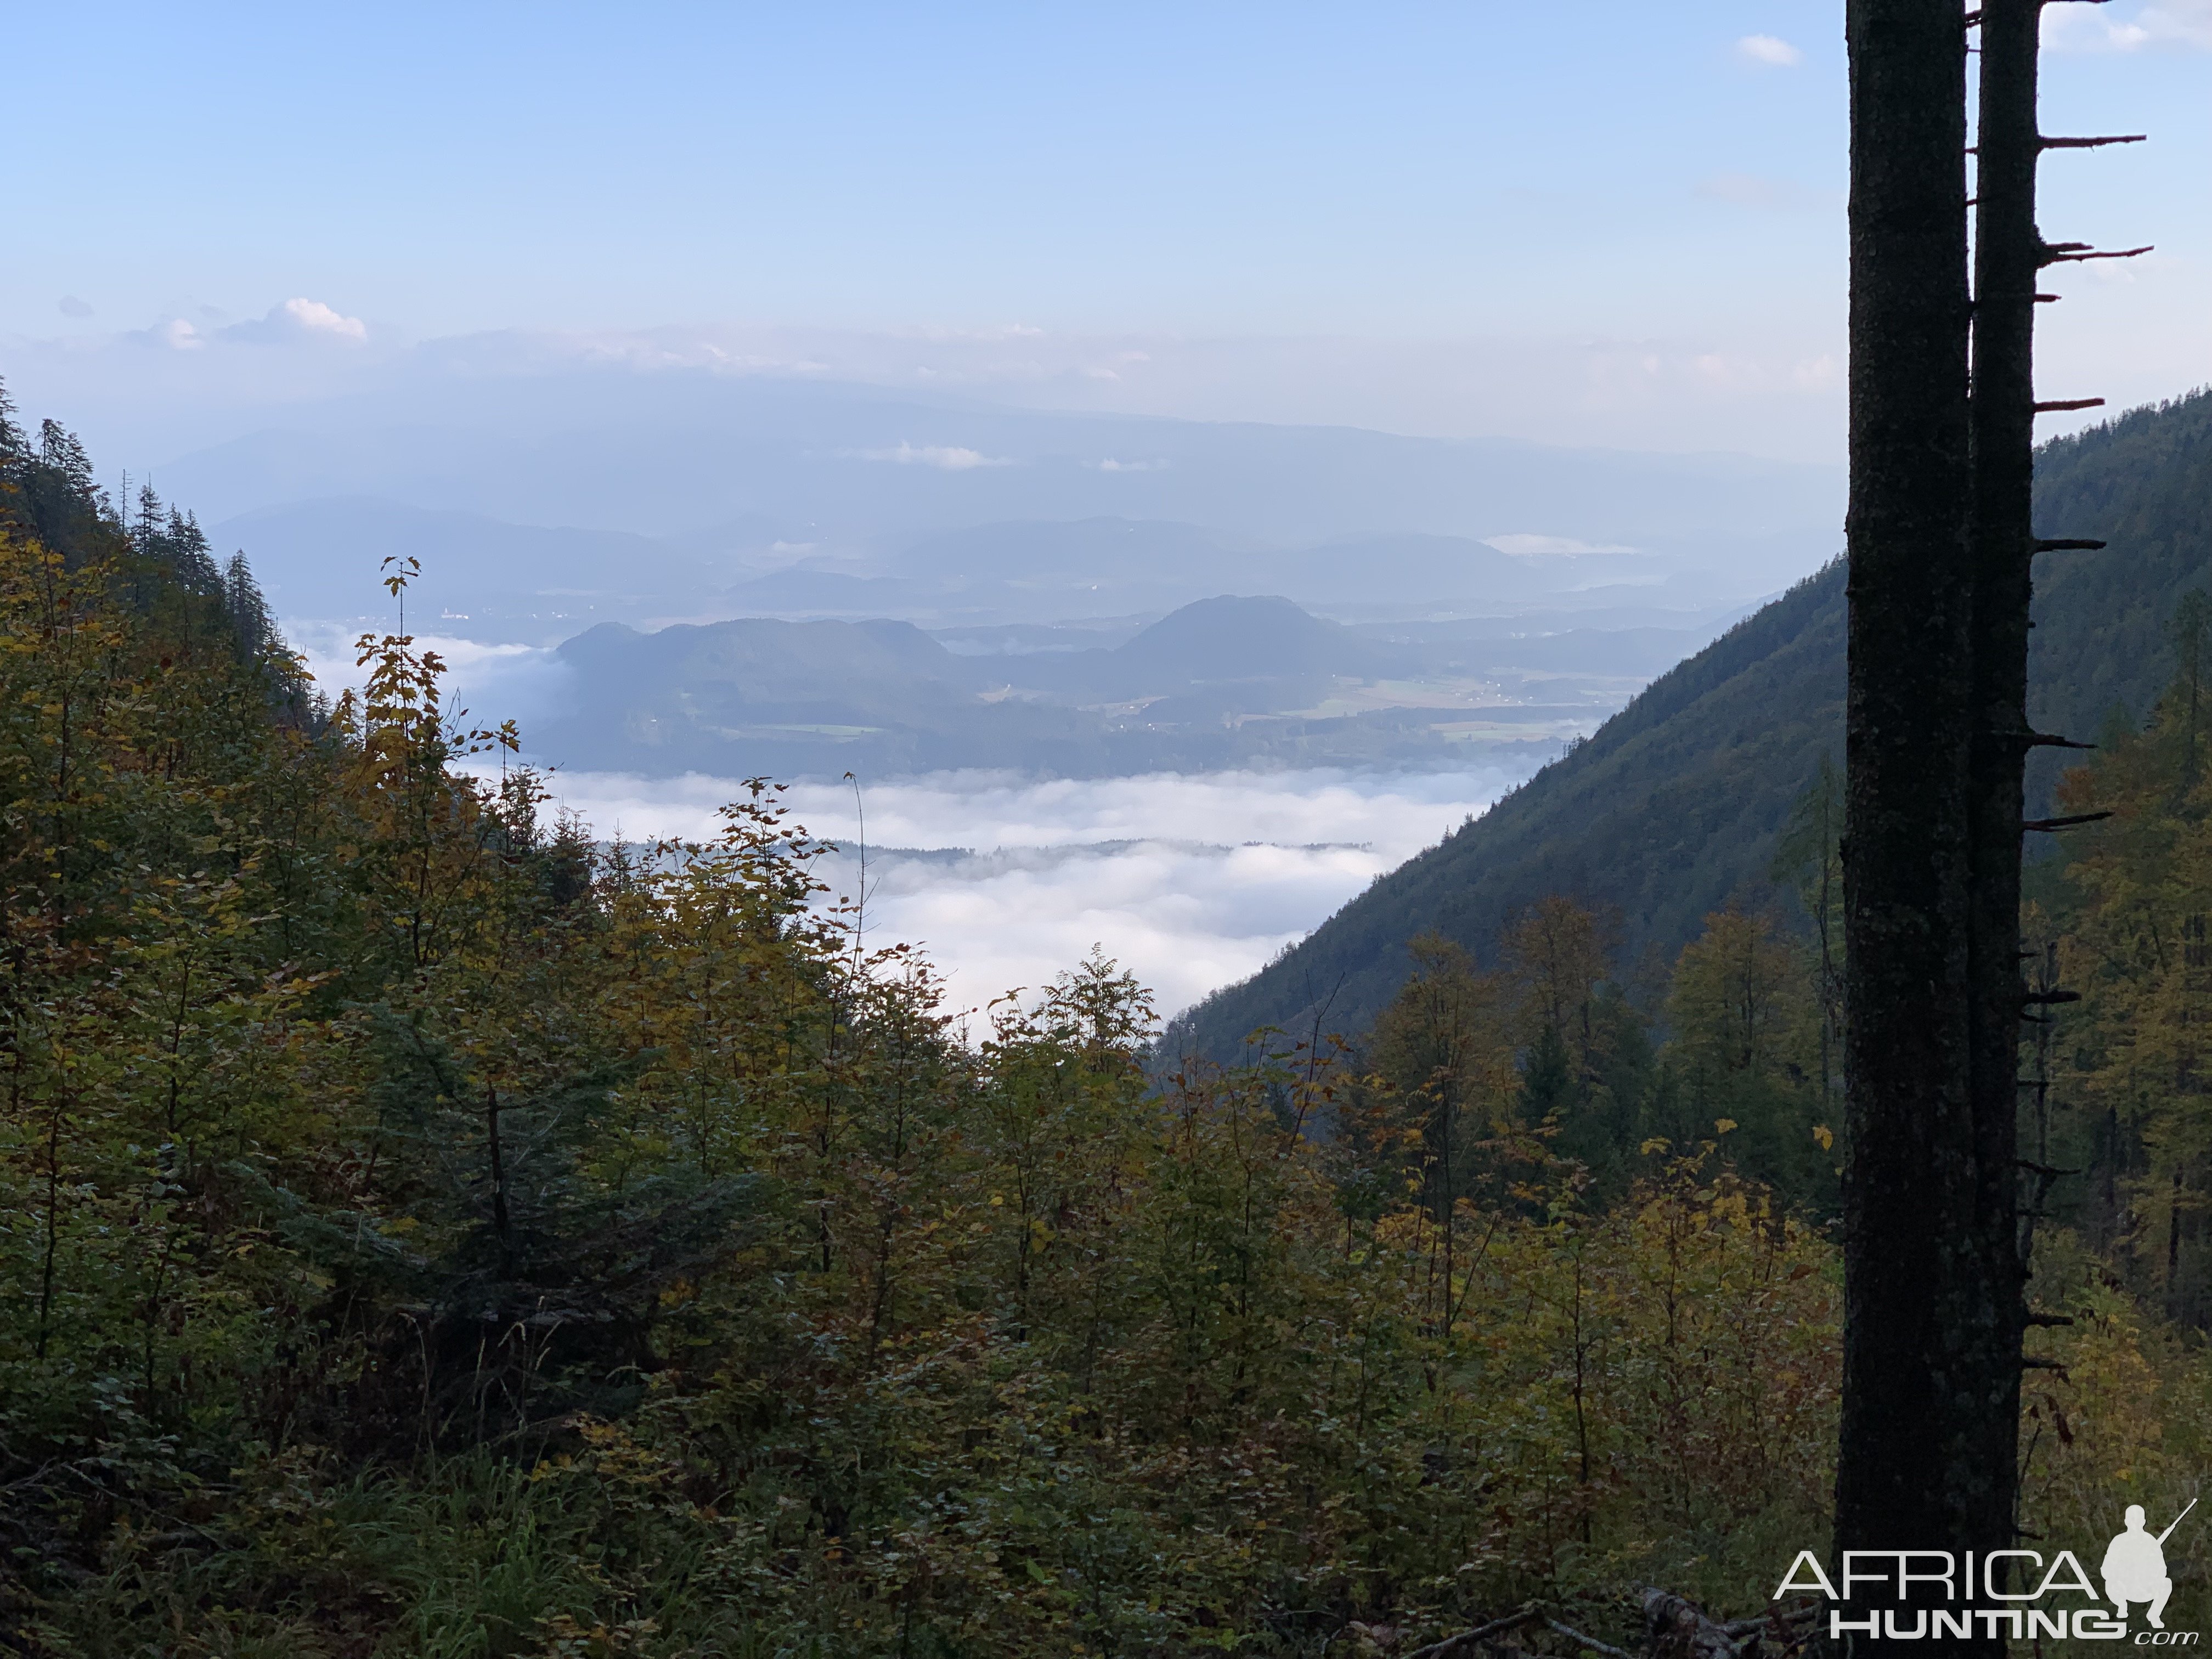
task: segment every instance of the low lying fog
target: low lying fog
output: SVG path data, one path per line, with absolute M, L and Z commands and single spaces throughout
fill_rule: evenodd
M 975 1007 L 1016 987 L 1038 987 L 1097 945 L 1152 988 L 1164 1016 L 1248 974 L 1315 927 L 1366 884 L 1489 805 L 1519 778 L 1500 769 L 1410 775 L 1291 770 L 1035 782 L 989 773 L 951 773 L 863 787 L 868 857 L 867 929 L 870 944 L 917 943 L 949 981 L 950 1007 Z M 660 781 L 614 774 L 558 774 L 551 781 L 556 801 L 582 816 L 602 838 L 711 835 L 718 805 L 742 792 L 738 781 L 695 775 Z M 798 823 L 842 847 L 820 869 L 843 896 L 859 890 L 858 819 L 851 786 L 793 784 L 783 797 Z
M 1040 782 L 995 773 L 958 772 L 862 785 L 868 860 L 867 933 L 870 944 L 916 943 L 947 979 L 949 1007 L 978 1006 L 1016 987 L 1037 987 L 1098 945 L 1151 987 L 1164 1018 L 1250 972 L 1320 923 L 1369 883 L 1491 804 L 1524 775 L 1501 766 L 1445 772 L 1316 770 L 1172 775 Z M 580 814 L 600 840 L 704 839 L 715 830 L 717 807 L 743 793 L 740 781 L 691 774 L 672 778 L 556 770 L 550 780 L 556 804 Z M 454 702 L 485 726 L 517 717 L 528 752 L 532 714 L 558 695 L 562 670 L 544 651 L 424 635 L 417 643 L 445 658 Z M 793 784 L 783 798 L 798 825 L 841 848 L 820 869 L 841 897 L 859 891 L 859 815 L 850 784 Z M 361 678 L 340 629 L 295 622 L 287 629 L 330 695 Z

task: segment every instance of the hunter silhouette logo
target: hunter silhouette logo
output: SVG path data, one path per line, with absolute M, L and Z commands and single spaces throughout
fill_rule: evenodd
M 2164 1531 L 2154 1537 L 2145 1531 L 2146 1510 L 2140 1505 L 2129 1505 L 2124 1515 L 2125 1529 L 2111 1540 L 2100 1569 L 2107 1595 L 2123 1620 L 2127 1617 L 2130 1602 L 2148 1602 L 2148 1621 L 2154 1629 L 2164 1629 L 2162 1615 L 2173 1587 L 2163 1558 L 2163 1544 L 2194 1506 L 2195 1498 Z
M 2081 1558 L 2063 1547 L 2049 1560 L 2037 1549 L 2017 1548 L 1958 1553 L 1934 1549 L 1855 1549 L 1841 1553 L 1838 1581 L 1832 1583 L 1820 1559 L 1811 1550 L 1801 1551 L 1774 1594 L 1774 1601 L 1813 1591 L 1832 1603 L 1826 1619 L 1831 1640 L 1859 1635 L 1886 1641 L 1970 1639 L 2129 1641 L 2137 1647 L 2195 1646 L 2202 1632 L 2166 1630 L 2163 1615 L 2174 1589 L 2163 1546 L 2196 1506 L 2194 1498 L 2163 1531 L 2151 1534 L 2142 1504 L 2125 1508 L 2124 1529 L 2112 1538 L 2101 1560 L 2102 1598 Z M 2145 1608 L 2148 1626 L 2130 1635 L 2128 1621 L 2131 1606 Z

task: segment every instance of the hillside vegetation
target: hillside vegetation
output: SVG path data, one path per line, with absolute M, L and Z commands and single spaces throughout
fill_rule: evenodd
M 127 530 L 69 434 L 49 424 L 34 443 L 0 417 L 0 1646 L 43 1655 L 1118 1655 L 1360 1652 L 1378 1629 L 1437 1632 L 1541 1591 L 1617 1634 L 1639 1575 L 1747 1603 L 1770 1573 L 1764 1539 L 1818 1533 L 1833 1408 L 1834 1250 L 1696 1141 L 1610 1161 L 1609 1205 L 1521 1118 L 1514 1036 L 1571 965 L 1479 982 L 1445 951 L 1404 1018 L 1395 1074 L 1353 1080 L 1324 1059 L 1149 1082 L 1144 993 L 1109 963 L 1085 962 L 961 1042 L 922 963 L 902 949 L 866 952 L 808 872 L 821 850 L 759 786 L 705 844 L 600 850 L 580 823 L 548 822 L 529 771 L 477 784 L 453 766 L 516 741 L 450 719 L 436 658 L 402 635 L 363 638 L 364 694 L 321 704 L 268 626 L 243 563 L 216 570 L 193 523 L 143 497 Z M 1431 1088 L 1437 1048 L 1485 1092 Z
M 1823 756 L 1841 754 L 1845 573 L 1838 563 L 1791 591 L 1651 686 L 1593 736 L 1486 814 L 1377 883 L 1255 977 L 1221 991 L 1182 1018 L 1168 1035 L 1174 1050 L 1231 1056 L 1254 1029 L 1363 1030 L 1406 975 L 1411 939 L 1434 930 L 1486 960 L 1510 921 L 1547 894 L 1565 894 L 1619 917 L 1624 976 L 1649 952 L 1667 962 L 1730 896 L 1763 902 L 1778 836 Z M 2161 629 L 2183 590 L 2212 574 L 2212 392 L 2199 392 L 2045 446 L 2038 459 L 2039 533 L 2106 539 L 2105 551 L 2051 553 L 2039 559 L 2030 706 L 2039 728 L 2093 741 L 2112 710 L 2142 719 L 2171 673 L 2173 656 Z M 2031 793 L 2045 799 L 2060 763 L 2045 755 L 2031 776 Z
M 1662 1582 L 1729 1611 L 1757 1607 L 1794 1551 L 1826 1535 L 1838 1381 L 1832 1007 L 1770 921 L 1737 910 L 1712 918 L 1667 986 L 1667 1045 L 1608 988 L 1603 919 L 1551 896 L 1506 930 L 1492 967 L 1424 938 L 1359 1066 L 1313 1049 L 1152 1079 L 1145 994 L 1108 961 L 1085 961 L 963 1037 L 911 951 L 866 951 L 810 872 L 823 849 L 757 785 L 703 844 L 603 848 L 517 765 L 479 783 L 456 763 L 511 755 L 518 734 L 452 718 L 437 659 L 403 635 L 363 637 L 364 693 L 323 704 L 270 629 L 243 562 L 217 569 L 194 522 L 143 495 L 127 528 L 65 431 L 19 432 L 0 402 L 0 1650 L 47 1656 L 1070 1659 L 1399 1651 L 1535 1598 L 1608 1641 L 1631 1641 L 1638 1583 Z M 2114 1469 L 2163 1515 L 2212 1451 L 2205 1360 L 2073 1239 L 2057 1238 L 2039 1267 L 2039 1304 L 2062 1311 L 2025 1524 L 2048 1536 L 2103 1537 Z M 2129 1106 L 2130 1145 L 2154 1150 L 2119 1186 L 2141 1209 L 2166 1165 Z

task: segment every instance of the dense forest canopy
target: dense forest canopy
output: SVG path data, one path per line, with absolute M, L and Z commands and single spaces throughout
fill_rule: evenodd
M 821 848 L 757 784 L 702 845 L 604 846 L 507 757 L 515 737 L 452 709 L 435 658 L 402 634 L 363 637 L 362 693 L 322 702 L 270 627 L 242 559 L 219 568 L 190 517 L 143 496 L 125 519 L 60 428 L 0 425 L 0 1648 L 43 1655 L 1119 1655 L 1394 1652 L 1534 1600 L 1622 1641 L 1646 1582 L 1748 1611 L 1827 1523 L 1837 1392 L 1835 942 L 1761 908 L 1717 905 L 1650 975 L 1618 972 L 1617 916 L 1540 894 L 1480 953 L 1425 936 L 1358 1046 L 1284 1041 L 1235 1066 L 1158 1071 L 1144 991 L 1101 958 L 960 1030 L 914 952 L 869 948 L 809 872 Z M 2064 1316 L 2032 1396 L 2027 1526 L 2101 1538 L 2112 1480 L 2169 1514 L 2212 1441 L 2203 1322 L 2208 1169 L 2192 1114 L 2201 772 L 2195 684 L 2067 790 L 2121 813 L 2051 879 L 2060 950 L 2100 964 L 2052 1058 L 2051 1162 L 2101 1158 L 2042 1245 L 2038 1304 Z M 1832 904 L 1832 783 L 1814 761 L 1774 872 L 1817 924 Z

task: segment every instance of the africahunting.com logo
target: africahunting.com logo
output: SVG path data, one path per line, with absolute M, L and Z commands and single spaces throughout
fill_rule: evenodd
M 2167 1630 L 2163 1618 L 2174 1586 L 2164 1554 L 2165 1543 L 2197 1502 L 2193 1499 L 2163 1532 L 2150 1534 L 2142 1506 L 2131 1504 L 2103 1555 L 2096 1584 L 2073 1551 L 2061 1549 L 2047 1564 L 2042 1553 L 2027 1548 L 1957 1553 L 1938 1550 L 1853 1550 L 1842 1553 L 1838 1587 L 1811 1550 L 1800 1552 L 1776 1593 L 1776 1601 L 1814 1592 L 1841 1605 L 1828 1610 L 1828 1633 L 1833 1639 L 1857 1636 L 1889 1640 L 1971 1638 L 2123 1640 L 2130 1638 L 2130 1608 L 2141 1609 L 2146 1626 L 2131 1633 L 2135 1646 L 2197 1645 L 2202 1632 Z

